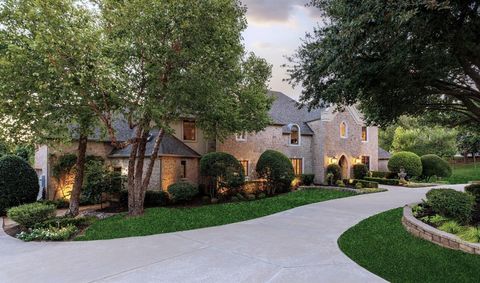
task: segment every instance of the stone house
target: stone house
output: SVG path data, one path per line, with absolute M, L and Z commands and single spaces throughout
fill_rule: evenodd
M 159 155 L 154 168 L 149 189 L 154 190 L 165 190 L 171 184 L 183 179 L 195 183 L 199 183 L 199 160 L 206 152 L 217 151 L 230 153 L 242 163 L 248 180 L 255 180 L 255 167 L 258 159 L 265 150 L 272 149 L 282 152 L 291 159 L 296 174 L 315 174 L 315 183 L 323 183 L 325 176 L 325 169 L 328 164 L 337 163 L 342 169 L 343 178 L 350 178 L 353 164 L 364 163 L 372 170 L 379 170 L 378 128 L 366 126 L 359 111 L 354 107 L 346 107 L 343 112 L 337 112 L 334 107 L 321 108 L 310 111 L 305 108 L 299 108 L 296 101 L 282 93 L 270 91 L 269 94 L 275 98 L 269 113 L 272 123 L 259 133 L 241 133 L 221 141 L 212 141 L 205 138 L 193 119 L 182 119 L 173 124 L 174 134 L 166 134 L 161 144 Z M 64 190 L 52 176 L 52 166 L 61 155 L 75 152 L 76 144 L 73 140 L 72 144 L 53 147 L 44 145 L 38 147 L 35 154 L 35 167 L 45 179 L 48 198 L 57 198 L 63 195 L 59 192 Z M 97 132 L 88 139 L 87 154 L 101 157 L 116 170 L 126 174 L 130 147 L 116 149 L 111 145 L 110 140 Z M 118 141 L 126 141 L 133 133 L 126 121 L 118 120 L 115 124 Z M 147 144 L 147 154 L 152 151 L 154 140 L 152 137 Z

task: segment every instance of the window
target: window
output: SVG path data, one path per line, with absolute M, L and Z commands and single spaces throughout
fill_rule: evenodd
M 299 127 L 296 125 L 292 125 L 290 131 L 290 145 L 299 145 L 300 143 L 300 134 Z
M 244 132 L 240 134 L 236 134 L 236 141 L 246 141 L 247 137 L 246 139 L 246 133 Z
M 114 172 L 117 173 L 122 173 L 122 167 L 114 167 Z
M 249 175 L 249 161 L 247 160 L 240 160 L 240 162 L 243 168 L 243 172 L 245 177 L 248 177 Z
M 184 120 L 183 123 L 183 140 L 186 141 L 195 141 L 196 139 L 196 125 L 195 121 L 189 120 Z
M 368 156 L 361 156 L 361 163 L 367 166 L 367 169 L 370 170 L 370 157 Z
M 291 158 L 292 165 L 294 169 L 294 173 L 295 175 L 299 175 L 303 174 L 303 159 L 301 158 Z
M 361 137 L 362 141 L 366 142 L 367 140 L 368 142 L 368 131 L 366 126 L 363 126 L 362 129 L 362 134 L 361 134 L 362 136 Z
M 180 177 L 182 178 L 186 178 L 187 176 L 186 177 L 187 171 L 186 160 L 182 160 L 181 163 L 181 173 Z
M 346 138 L 347 136 L 347 126 L 346 122 L 341 122 L 340 127 L 340 134 L 341 138 Z

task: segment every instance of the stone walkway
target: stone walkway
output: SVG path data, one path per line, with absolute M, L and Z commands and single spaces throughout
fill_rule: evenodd
M 8 236 L 0 228 L 0 282 L 186 282 L 382 282 L 382 279 L 360 267 L 341 252 L 337 245 L 337 240 L 343 232 L 363 219 L 383 211 L 421 200 L 429 188 L 411 189 L 386 187 L 388 192 L 356 196 L 308 205 L 254 220 L 216 227 L 158 235 L 101 241 L 79 242 L 41 242 L 25 243 Z M 450 187 L 461 189 L 462 185 Z

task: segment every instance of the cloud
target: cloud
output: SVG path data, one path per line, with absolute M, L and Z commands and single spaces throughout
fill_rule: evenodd
M 307 14 L 312 17 L 317 17 L 319 14 L 318 9 L 313 7 L 306 7 L 305 5 L 311 1 L 308 0 L 242 0 L 242 3 L 247 6 L 247 17 L 249 21 L 258 24 L 285 23 L 291 23 L 291 17 L 295 11 L 295 9 L 301 8 L 307 10 Z

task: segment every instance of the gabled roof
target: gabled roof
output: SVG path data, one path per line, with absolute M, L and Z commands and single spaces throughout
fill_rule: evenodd
M 303 106 L 293 99 L 284 94 L 280 92 L 273 91 L 269 91 L 268 95 L 272 96 L 275 99 L 269 112 L 269 114 L 274 124 L 279 125 L 283 125 L 283 133 L 290 133 L 290 124 L 296 124 L 300 126 L 300 130 L 302 135 L 313 135 L 314 133 L 312 129 L 308 126 L 307 122 L 317 120 L 321 118 L 321 108 L 315 109 L 309 112 L 306 106 L 301 108 L 299 107 Z
M 165 134 L 160 145 L 159 156 L 174 156 L 187 157 L 198 158 L 202 156 L 186 145 L 181 141 L 177 138 L 170 134 Z M 158 130 L 153 130 L 151 133 L 151 137 L 147 143 L 145 156 L 147 157 L 151 156 L 155 142 L 155 138 L 158 134 Z M 122 149 L 117 149 L 113 150 L 109 157 L 120 157 L 124 158 L 129 156 L 131 151 L 131 145 L 130 145 Z
M 390 159 L 391 155 L 389 152 L 380 147 L 378 147 L 378 159 L 381 160 L 386 160 Z

